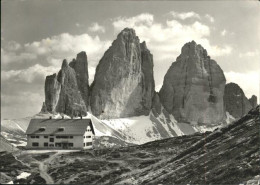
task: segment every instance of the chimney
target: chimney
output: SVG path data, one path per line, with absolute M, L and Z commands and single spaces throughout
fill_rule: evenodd
M 52 119 L 52 116 L 50 116 L 49 119 Z

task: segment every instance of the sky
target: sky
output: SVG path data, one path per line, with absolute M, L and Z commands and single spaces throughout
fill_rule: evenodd
M 193 40 L 207 49 L 208 53 L 220 66 L 224 72 L 227 82 L 236 82 L 244 91 L 248 99 L 254 94 L 259 97 L 260 27 L 260 3 L 256 1 L 126 1 L 74 1 L 54 0 L 50 1 L 36 0 L 1 0 L 1 7 L 1 119 L 19 118 L 33 115 L 39 112 L 44 101 L 44 85 L 45 77 L 59 71 L 63 59 L 70 61 L 81 51 L 86 51 L 88 58 L 90 84 L 93 80 L 96 66 L 103 55 L 121 30 L 126 27 L 134 28 L 141 42 L 146 41 L 148 49 L 153 53 L 154 65 L 154 75 L 157 92 L 162 85 L 164 76 L 172 63 L 180 53 L 182 47 L 185 43 Z

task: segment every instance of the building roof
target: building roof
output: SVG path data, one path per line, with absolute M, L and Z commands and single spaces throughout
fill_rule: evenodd
M 31 119 L 31 120 L 27 129 L 26 132 L 27 135 L 31 134 L 44 135 L 83 135 L 89 125 L 91 129 L 93 134 L 95 134 L 91 119 Z M 58 129 L 60 128 L 64 128 L 64 130 Z M 44 128 L 45 129 L 40 129 L 40 128 Z

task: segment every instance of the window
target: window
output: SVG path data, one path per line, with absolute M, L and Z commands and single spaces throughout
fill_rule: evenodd
M 64 127 L 60 127 L 59 129 L 58 127 L 58 131 L 64 131 L 66 129 Z
M 61 147 L 61 143 L 55 143 L 55 147 Z
M 39 138 L 39 136 L 34 136 L 37 138 Z
M 70 136 L 71 140 L 73 137 L 74 136 Z
M 69 147 L 73 147 L 73 143 L 69 143 L 69 145 L 68 143 Z
M 38 128 L 40 129 L 38 130 L 42 132 L 46 130 L 45 129 L 44 127 L 40 127 L 42 128 Z
M 31 138 L 35 138 L 35 136 L 31 136 Z
M 50 142 L 54 142 L 54 138 L 50 138 L 49 140 Z
M 48 147 L 48 143 L 46 141 L 44 144 L 44 147 Z
M 85 148 L 85 143 L 83 143 L 83 144 Z
M 91 146 L 92 144 L 92 142 L 87 142 L 86 144 L 87 146 Z
M 48 136 L 44 136 L 44 138 L 48 138 Z
M 38 142 L 34 142 L 33 141 L 32 146 L 37 147 L 39 146 L 39 143 Z
M 86 136 L 86 138 L 91 138 L 91 136 Z
M 56 136 L 56 138 L 60 139 L 61 138 L 69 138 L 69 136 Z
M 85 138 L 85 136 L 82 137 Z

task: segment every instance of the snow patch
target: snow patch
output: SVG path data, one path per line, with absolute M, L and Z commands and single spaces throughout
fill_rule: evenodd
M 236 120 L 229 112 L 226 112 L 226 118 L 227 116 L 226 121 L 226 123 L 229 124 Z
M 26 179 L 29 175 L 30 177 L 31 173 L 23 172 L 18 176 L 17 175 L 17 179 Z

